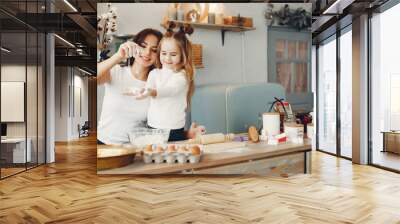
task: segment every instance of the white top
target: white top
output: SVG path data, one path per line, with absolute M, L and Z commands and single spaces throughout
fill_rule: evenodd
M 179 129 L 185 127 L 185 120 L 187 103 L 186 100 L 188 89 L 188 83 L 183 70 L 179 72 L 175 72 L 170 69 L 165 68 L 161 69 L 154 69 L 149 74 L 146 86 L 148 88 L 156 89 L 157 93 L 157 97 L 151 97 L 150 101 L 150 105 L 147 118 L 148 125 L 155 128 L 166 129 Z
M 128 133 L 132 131 L 137 127 L 141 127 L 145 122 L 149 105 L 149 99 L 136 100 L 134 96 L 127 96 L 122 94 L 128 88 L 136 87 L 137 88 L 141 88 L 145 87 L 146 82 L 137 79 L 132 75 L 130 66 L 122 67 L 115 65 L 110 71 L 111 81 L 105 84 L 105 90 L 100 119 L 98 124 L 97 137 L 99 140 L 106 144 L 121 144 L 129 142 L 129 138 Z

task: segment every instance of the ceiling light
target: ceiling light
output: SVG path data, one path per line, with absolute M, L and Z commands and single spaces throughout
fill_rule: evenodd
M 89 72 L 78 67 L 78 71 L 79 70 L 84 73 L 91 76 L 92 74 Z
M 64 1 L 73 11 L 78 12 L 78 11 L 68 0 L 64 0 Z
M 342 14 L 344 9 L 346 8 L 354 2 L 356 0 L 337 0 L 327 8 L 322 14 L 326 15 L 327 14 Z
M 335 8 L 340 1 L 341 0 L 336 0 L 333 4 L 328 7 L 322 14 L 326 14 L 331 13 L 331 10 Z
M 7 53 L 10 53 L 12 51 L 4 47 L 1 47 L 1 49 L 0 47 L 1 51 L 3 51 Z
M 53 35 L 68 45 L 74 48 L 75 48 L 75 45 L 74 45 L 65 39 L 60 36 L 56 34 Z

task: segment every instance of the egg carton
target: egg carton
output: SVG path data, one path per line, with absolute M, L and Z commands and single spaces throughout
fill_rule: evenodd
M 143 154 L 143 159 L 144 163 L 148 164 L 153 163 L 157 164 L 166 163 L 170 164 L 179 163 L 183 164 L 184 163 L 196 163 L 200 162 L 202 155 L 203 154 L 200 146 L 198 146 L 200 149 L 200 154 L 198 154 L 194 155 L 190 150 L 193 146 L 188 146 L 190 147 L 184 146 L 189 150 L 185 152 L 170 152 L 166 151 L 160 152 L 158 151 L 160 146 L 156 146 L 154 145 L 152 146 L 152 150 L 151 152 L 145 151 Z M 161 146 L 164 150 L 169 148 L 168 146 L 166 147 Z

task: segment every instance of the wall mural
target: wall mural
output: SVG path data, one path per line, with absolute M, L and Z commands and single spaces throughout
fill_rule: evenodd
M 285 26 L 299 30 L 308 29 L 311 27 L 312 19 L 311 21 L 312 14 L 302 7 L 296 8 L 297 9 L 291 8 L 287 3 L 282 7 L 278 9 L 278 6 L 274 4 L 268 4 L 266 10 L 264 14 L 265 19 L 268 26 Z

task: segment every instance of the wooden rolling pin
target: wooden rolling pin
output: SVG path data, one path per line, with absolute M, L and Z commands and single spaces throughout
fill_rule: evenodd
M 234 138 L 234 134 L 229 134 L 225 135 L 221 133 L 216 133 L 214 134 L 208 134 L 199 136 L 197 139 L 192 139 L 194 140 L 190 141 L 191 143 L 204 144 L 202 145 L 217 143 L 221 143 L 225 142 L 230 141 Z

